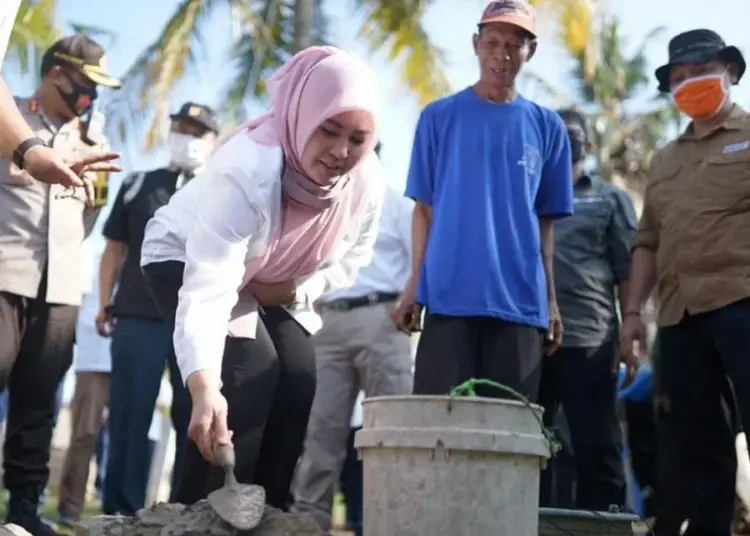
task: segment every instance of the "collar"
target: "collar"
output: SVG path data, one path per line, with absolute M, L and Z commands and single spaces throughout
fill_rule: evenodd
M 200 170 L 200 167 L 195 170 L 191 171 L 187 171 L 174 167 L 170 167 L 171 171 L 177 174 L 175 185 L 175 189 L 178 190 L 184 186 L 188 182 L 194 178 Z
M 693 122 L 691 121 L 677 141 L 694 141 L 704 139 L 712 135 L 717 131 L 721 129 L 732 131 L 741 130 L 747 128 L 748 120 L 748 115 L 743 108 L 736 104 L 733 104 L 732 108 L 724 121 L 715 127 L 712 131 L 701 137 L 695 136 L 693 129 Z
M 192 171 L 187 171 L 175 165 L 170 163 L 165 169 L 172 173 L 179 174 L 184 174 L 192 177 L 200 173 L 204 166 L 200 166 Z
M 49 117 L 44 111 L 42 103 L 37 92 L 29 98 L 27 100 L 26 106 L 29 113 L 38 115 L 47 129 L 54 133 L 65 125 L 78 120 L 78 118 L 74 118 L 68 121 L 62 120 L 56 120 Z

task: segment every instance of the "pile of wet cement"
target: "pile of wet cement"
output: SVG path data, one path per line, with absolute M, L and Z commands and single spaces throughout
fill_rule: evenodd
M 134 517 L 114 516 L 100 516 L 92 518 L 81 525 L 76 531 L 76 536 L 326 536 L 324 532 L 310 519 L 305 516 L 288 513 L 266 506 L 261 522 L 257 527 L 248 531 L 238 531 L 217 516 L 206 501 L 203 500 L 189 506 L 161 503 L 137 512 Z

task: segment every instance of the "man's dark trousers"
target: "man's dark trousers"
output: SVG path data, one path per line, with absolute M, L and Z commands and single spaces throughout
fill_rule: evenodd
M 576 507 L 587 510 L 608 511 L 611 506 L 624 506 L 626 497 L 626 483 L 622 459 L 622 434 L 617 412 L 616 338 L 612 336 L 599 347 L 589 348 L 564 347 L 544 359 L 539 394 L 539 402 L 545 409 L 546 426 L 554 426 L 554 420 L 561 403 L 568 423 L 576 469 Z M 541 501 L 550 496 L 545 488 L 551 485 L 549 475 L 543 475 L 541 485 Z
M 750 361 L 748 357 L 748 335 L 750 331 L 750 299 L 744 299 L 714 311 L 695 315 L 685 315 L 678 325 L 662 326 L 659 333 L 661 369 L 659 382 L 663 397 L 657 408 L 661 435 L 668 434 L 669 444 L 676 446 L 668 455 L 677 466 L 668 474 L 678 482 L 672 485 L 673 490 L 680 493 L 689 525 L 687 534 L 691 536 L 730 536 L 734 511 L 736 466 L 735 437 L 737 430 L 730 416 L 735 403 L 742 426 L 746 431 L 750 425 Z M 659 498 L 667 484 L 666 479 L 660 479 Z M 729 392 L 727 378 L 734 387 L 733 395 Z
M 420 336 L 415 362 L 414 395 L 446 395 L 455 387 L 472 378 L 479 378 L 493 381 L 516 390 L 532 401 L 536 400 L 541 376 L 542 348 L 542 333 L 538 327 L 519 324 L 492 317 L 460 317 L 434 314 L 428 312 L 425 317 L 423 330 Z M 478 386 L 477 395 L 486 397 L 515 399 L 514 395 L 490 386 Z
M 10 492 L 8 521 L 21 524 L 36 516 L 38 505 L 48 480 L 51 443 L 55 417 L 58 388 L 62 379 L 72 363 L 77 313 L 77 306 L 49 304 L 44 299 L 32 299 L 0 291 L 0 391 L 8 389 L 8 408 L 3 459 L 5 488 Z M 46 276 L 40 284 L 39 296 L 46 296 Z
M 103 511 L 108 514 L 120 513 L 124 515 L 132 515 L 144 505 L 151 460 L 151 449 L 148 434 L 165 367 L 168 366 L 173 394 L 171 415 L 176 435 L 175 463 L 172 478 L 172 493 L 178 489 L 190 412 L 189 396 L 182 382 L 176 363 L 167 358 L 171 355 L 172 333 L 164 321 L 125 316 L 118 318 L 111 346 L 112 366 L 108 428 L 109 436 L 107 471 L 104 488 Z

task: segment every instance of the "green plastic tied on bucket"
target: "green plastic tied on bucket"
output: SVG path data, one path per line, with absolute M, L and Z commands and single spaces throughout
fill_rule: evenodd
M 524 404 L 532 413 L 539 424 L 543 436 L 547 442 L 552 456 L 554 456 L 561 450 L 562 446 L 552 429 L 547 428 L 544 424 L 542 419 L 532 406 L 531 402 L 521 393 L 510 387 L 500 383 L 485 379 L 479 379 L 473 378 L 455 387 L 450 393 L 450 398 L 449 403 L 456 397 L 477 397 L 476 386 L 488 386 L 499 390 L 511 395 Z

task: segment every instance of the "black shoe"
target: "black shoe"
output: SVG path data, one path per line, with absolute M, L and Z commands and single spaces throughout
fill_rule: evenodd
M 59 533 L 49 524 L 42 519 L 38 512 L 39 498 L 39 494 L 29 493 L 11 493 L 8 508 L 8 512 L 5 523 L 18 525 L 30 533 L 34 536 L 59 536 Z

